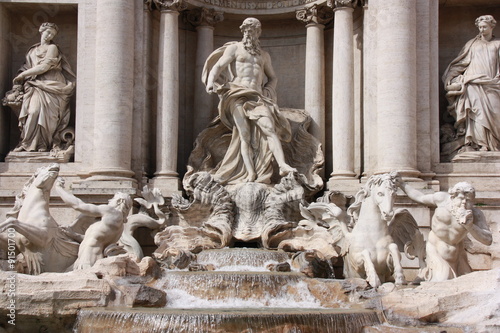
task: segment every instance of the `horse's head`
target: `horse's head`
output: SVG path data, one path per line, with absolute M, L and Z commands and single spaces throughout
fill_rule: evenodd
M 379 209 L 381 214 L 381 218 L 385 221 L 388 222 L 393 218 L 394 214 L 394 202 L 397 190 L 396 179 L 399 175 L 396 173 L 388 173 L 380 175 L 375 175 L 370 178 L 367 183 L 367 188 L 368 186 L 370 192 L 370 196 Z
M 40 189 L 45 190 L 50 190 L 52 187 L 59 174 L 60 169 L 59 164 L 54 163 L 46 167 L 42 167 L 37 170 L 34 175 L 33 185 Z

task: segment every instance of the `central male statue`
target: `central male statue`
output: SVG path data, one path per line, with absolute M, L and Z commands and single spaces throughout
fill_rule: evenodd
M 271 62 L 269 54 L 261 49 L 259 39 L 261 28 L 259 20 L 252 18 L 246 18 L 240 27 L 244 39 L 240 42 L 231 42 L 214 51 L 208 58 L 205 64 L 202 78 L 208 93 L 218 93 L 220 99 L 219 106 L 219 116 L 223 124 L 232 130 L 232 139 L 224 158 L 215 174 L 215 178 L 222 184 L 235 184 L 245 182 L 269 183 L 273 173 L 272 160 L 273 156 L 279 167 L 279 172 L 282 176 L 296 170 L 286 163 L 281 141 L 288 142 L 292 139 L 289 121 L 279 111 L 276 101 L 276 90 L 277 80 Z

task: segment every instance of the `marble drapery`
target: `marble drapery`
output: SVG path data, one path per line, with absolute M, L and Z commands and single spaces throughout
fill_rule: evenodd
M 485 40 L 478 37 L 468 41 L 457 57 L 450 63 L 443 76 L 443 80 L 448 91 L 447 98 L 450 104 L 448 110 L 456 121 L 455 126 L 460 134 L 465 134 L 465 143 L 477 149 L 496 151 L 500 151 L 500 39 Z
M 19 125 L 21 132 L 21 141 L 16 149 L 30 151 L 46 151 L 59 146 L 61 142 L 60 134 L 69 125 L 70 113 L 69 101 L 75 89 L 76 76 L 72 71 L 69 64 L 65 59 L 59 48 L 57 57 L 46 57 L 47 49 L 40 47 L 40 44 L 35 44 L 27 51 L 25 63 L 18 72 L 23 72 L 38 65 L 44 64 L 50 66 L 49 70 L 42 74 L 31 76 L 24 84 L 24 96 L 19 118 Z

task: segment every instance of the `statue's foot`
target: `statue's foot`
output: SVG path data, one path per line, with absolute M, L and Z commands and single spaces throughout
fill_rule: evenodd
M 483 146 L 478 150 L 481 151 L 488 151 L 488 148 L 484 146 Z
M 19 152 L 24 151 L 24 148 L 21 146 L 17 147 L 12 151 L 15 152 Z
M 284 164 L 280 166 L 280 176 L 285 176 L 290 173 L 297 172 L 297 169 L 293 168 L 287 164 Z

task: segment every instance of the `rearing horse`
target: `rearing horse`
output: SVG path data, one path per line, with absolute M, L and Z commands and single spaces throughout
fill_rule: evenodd
M 394 202 L 397 189 L 396 183 L 399 176 L 396 172 L 391 174 L 375 175 L 370 178 L 362 189 L 356 194 L 354 203 L 348 208 L 347 213 L 355 224 L 351 232 L 345 234 L 347 250 L 344 259 L 344 276 L 349 277 L 355 277 L 366 278 L 372 287 L 378 287 L 384 282 L 394 279 L 396 284 L 405 284 L 406 282 L 401 264 L 401 253 L 411 241 L 415 234 L 419 233 L 418 226 L 411 215 L 407 210 L 402 210 L 396 215 L 394 209 Z M 393 235 L 399 242 L 394 241 Z
M 21 194 L 16 197 L 16 202 L 13 210 L 7 213 L 7 220 L 0 224 L 0 244 L 8 242 L 4 230 L 11 228 L 16 229 L 16 247 L 24 256 L 29 274 L 37 275 L 43 272 L 64 272 L 72 265 L 77 256 L 79 244 L 68 238 L 61 230 L 49 211 L 49 205 L 50 191 L 59 173 L 59 164 L 53 164 L 47 167 L 39 168 L 24 186 Z

